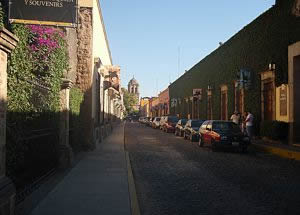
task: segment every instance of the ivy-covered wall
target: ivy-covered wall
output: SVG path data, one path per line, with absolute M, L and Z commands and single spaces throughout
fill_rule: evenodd
M 0 28 L 4 26 L 4 12 L 2 7 L 2 3 L 0 1 Z
M 221 111 L 220 102 L 220 86 L 224 84 L 228 86 L 228 114 L 231 115 L 234 110 L 234 81 L 239 70 L 243 68 L 249 69 L 252 73 L 253 79 L 252 87 L 245 91 L 245 109 L 251 110 L 259 121 L 261 117 L 260 84 L 260 78 L 259 73 L 267 70 L 268 64 L 273 61 L 276 65 L 276 85 L 288 82 L 288 46 L 300 40 L 300 18 L 293 16 L 291 12 L 294 1 L 281 1 L 257 18 L 226 42 L 202 60 L 169 86 L 170 92 L 170 99 L 175 98 L 181 98 L 181 104 L 175 108 L 171 106 L 171 113 L 186 112 L 188 107 L 183 98 L 192 96 L 192 88 L 203 88 L 203 98 L 199 105 L 200 117 L 204 119 L 207 117 L 207 95 L 206 90 L 209 84 L 213 87 L 212 95 L 213 113 L 213 119 L 220 119 Z
M 59 143 L 59 124 L 60 96 L 61 80 L 65 71 L 69 70 L 69 57 L 67 51 L 67 43 L 65 39 L 65 32 L 63 28 L 35 25 L 9 24 L 7 18 L 7 1 L 0 0 L 0 27 L 4 26 L 17 36 L 19 40 L 17 46 L 9 55 L 7 71 L 7 94 L 8 98 L 7 105 L 7 122 L 6 126 L 7 130 L 6 157 L 7 175 L 14 181 L 17 188 L 19 190 L 50 170 L 56 167 L 58 160 L 57 146 Z

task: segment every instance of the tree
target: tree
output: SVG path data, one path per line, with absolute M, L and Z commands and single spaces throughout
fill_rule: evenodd
M 133 107 L 134 106 L 138 103 L 138 99 L 135 94 L 130 93 L 124 88 L 122 88 L 123 95 L 123 99 L 124 105 L 126 109 L 126 114 L 134 113 L 135 111 Z

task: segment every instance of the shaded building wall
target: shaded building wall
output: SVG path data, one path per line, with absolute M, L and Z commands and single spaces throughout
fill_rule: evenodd
M 85 137 L 83 144 L 88 148 L 94 148 L 93 143 L 92 137 L 93 135 L 92 130 L 93 126 L 92 113 L 92 86 L 93 64 L 92 54 L 93 46 L 93 40 L 92 11 L 93 9 L 89 7 L 80 7 L 78 15 L 77 40 L 77 67 L 75 84 L 84 92 L 84 100 L 81 106 L 81 115 L 83 127 L 83 133 Z
M 279 86 L 288 82 L 288 46 L 300 40 L 300 19 L 292 13 L 295 1 L 286 1 L 280 0 L 277 4 L 261 15 L 222 45 L 203 59 L 178 79 L 169 86 L 170 92 L 170 99 L 175 99 L 184 101 L 181 108 L 172 108 L 172 113 L 181 109 L 183 113 L 191 111 L 189 99 L 192 95 L 192 89 L 201 88 L 203 92 L 202 98 L 198 105 L 199 118 L 207 119 L 210 114 L 212 119 L 220 119 L 222 111 L 221 108 L 221 98 L 227 98 L 223 103 L 227 105 L 227 116 L 224 118 L 229 118 L 235 108 L 236 99 L 235 96 L 235 81 L 237 81 L 237 75 L 240 69 L 248 69 L 251 73 L 251 85 L 248 89 L 244 89 L 242 93 L 243 97 L 242 99 L 244 108 L 241 110 L 251 110 L 255 117 L 257 126 L 262 118 L 262 103 L 261 73 L 268 71 L 268 65 L 272 62 L 276 64 L 276 69 L 270 72 L 274 72 L 274 86 Z M 222 97 L 222 89 L 226 88 L 226 97 Z

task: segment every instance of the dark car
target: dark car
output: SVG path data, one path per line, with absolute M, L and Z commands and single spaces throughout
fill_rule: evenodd
M 192 142 L 194 141 L 198 141 L 199 133 L 199 129 L 202 124 L 205 120 L 188 120 L 184 128 L 184 139 L 188 139 Z
M 154 117 L 150 117 L 146 124 L 148 126 L 152 127 L 152 124 Z
M 166 116 L 164 119 L 162 126 L 162 130 L 168 133 L 169 132 L 174 133 L 176 124 L 178 121 L 179 120 L 177 116 Z
M 175 136 L 183 136 L 184 132 L 184 128 L 187 121 L 187 119 L 180 119 L 177 123 L 175 127 Z
M 249 144 L 250 144 L 250 140 L 248 136 L 244 135 L 238 125 L 230 121 L 210 120 L 209 121 L 205 121 L 202 125 L 199 130 L 199 146 L 203 146 L 203 145 L 207 144 L 211 146 L 213 151 L 215 151 L 219 148 L 230 148 L 234 147 L 235 148 L 239 148 L 242 152 L 246 152 Z

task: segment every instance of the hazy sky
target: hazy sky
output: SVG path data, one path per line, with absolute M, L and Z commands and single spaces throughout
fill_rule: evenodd
M 189 69 L 214 50 L 219 46 L 219 42 L 225 42 L 236 33 L 252 21 L 258 16 L 275 4 L 275 0 L 218 0 L 218 1 L 206 0 L 100 0 L 103 15 L 110 47 L 112 54 L 113 64 L 121 66 L 121 78 L 122 86 L 127 87 L 128 81 L 134 76 L 139 82 L 141 96 L 156 96 L 158 92 L 163 90 L 168 87 L 170 81 L 172 82 Z

